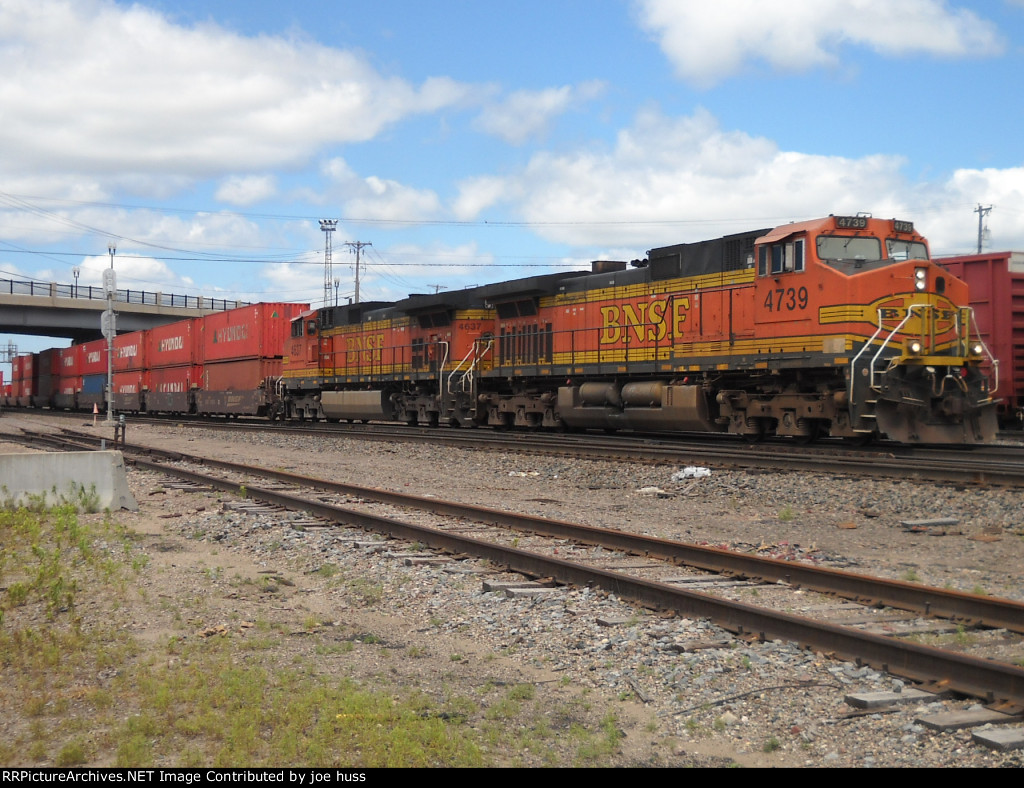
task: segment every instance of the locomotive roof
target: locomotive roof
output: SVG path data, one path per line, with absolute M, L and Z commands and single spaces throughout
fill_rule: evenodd
M 648 251 L 648 255 L 651 279 L 655 281 L 673 278 L 705 275 L 740 269 L 753 265 L 754 245 L 758 238 L 771 230 L 767 228 L 728 235 L 719 238 L 652 249 Z
M 487 303 L 494 303 L 520 299 L 526 297 L 548 295 L 558 291 L 561 283 L 566 280 L 588 276 L 588 271 L 568 271 L 558 273 L 541 275 L 482 286 L 477 288 Z
M 756 243 L 772 243 L 783 239 L 796 233 L 823 229 L 834 226 L 834 221 L 833 217 L 827 217 L 799 222 L 795 222 L 783 225 L 766 231 L 761 231 L 765 234 L 758 238 Z

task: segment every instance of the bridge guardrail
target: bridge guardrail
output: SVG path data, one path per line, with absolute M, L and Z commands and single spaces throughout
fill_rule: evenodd
M 115 302 L 122 303 L 224 311 L 250 304 L 242 301 L 138 290 L 118 289 Z M 106 301 L 106 296 L 103 287 L 0 279 L 0 294 L 54 297 L 101 301 Z

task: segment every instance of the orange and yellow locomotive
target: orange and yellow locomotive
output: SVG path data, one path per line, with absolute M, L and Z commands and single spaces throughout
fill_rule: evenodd
M 994 438 L 996 427 L 992 383 L 980 367 L 991 360 L 973 325 L 965 285 L 931 261 L 926 241 L 909 222 L 858 216 L 836 216 L 648 251 L 646 261 L 593 263 L 593 271 L 539 276 L 449 293 L 417 295 L 396 303 L 368 303 L 323 309 L 296 317 L 285 354 L 281 393 L 286 415 L 309 418 L 402 420 L 410 423 L 578 428 L 726 431 L 756 439 L 769 434 L 808 440 L 823 435 L 853 438 L 884 436 L 903 442 L 971 444 Z

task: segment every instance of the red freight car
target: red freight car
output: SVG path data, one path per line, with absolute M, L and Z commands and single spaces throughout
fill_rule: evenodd
M 16 357 L 14 365 L 14 390 L 15 404 L 20 407 L 32 407 L 32 397 L 35 395 L 34 381 L 35 357 L 32 353 Z
M 992 394 L 1002 400 L 998 406 L 1000 418 L 1004 424 L 1014 423 L 1020 428 L 1024 411 L 1024 252 L 990 252 L 979 255 L 969 255 L 946 258 L 937 261 L 952 274 L 966 282 L 969 289 L 969 304 L 973 309 L 978 331 L 994 357 L 999 360 L 998 386 Z
M 201 323 L 199 319 L 188 319 L 152 328 L 146 334 L 146 358 L 151 369 L 170 367 L 192 366 L 201 362 L 201 354 L 200 333 Z
M 291 319 L 308 309 L 308 305 L 284 303 L 260 303 L 225 312 L 210 314 L 200 319 L 203 369 L 201 387 L 195 394 L 196 411 L 201 414 L 248 415 L 269 415 L 276 403 L 275 379 L 281 375 L 281 360 L 289 334 Z
M 228 311 L 210 314 L 201 318 L 202 328 L 203 359 L 206 363 L 251 358 L 280 358 L 289 335 L 291 319 L 307 309 L 308 305 L 281 303 L 260 303 Z
M 145 354 L 147 346 L 146 342 L 145 331 L 138 331 L 116 336 L 113 343 L 114 354 L 113 367 L 114 372 L 141 370 L 147 368 Z
M 154 413 L 188 414 L 192 411 L 192 398 L 194 390 L 198 388 L 202 377 L 202 367 L 198 365 L 178 365 L 180 366 L 156 367 L 149 371 L 148 391 L 146 393 L 146 411 Z
M 123 412 L 140 413 L 144 408 L 144 394 L 146 373 L 142 370 L 130 370 L 126 371 L 113 373 L 113 404 L 116 411 Z
M 60 371 L 60 349 L 51 349 L 42 351 L 36 355 L 36 365 L 34 371 L 34 387 L 32 401 L 33 406 L 40 408 L 53 406 L 54 396 L 59 389 Z

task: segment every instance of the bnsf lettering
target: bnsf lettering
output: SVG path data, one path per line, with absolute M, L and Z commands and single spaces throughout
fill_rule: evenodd
M 379 334 L 377 335 L 371 335 L 346 338 L 346 350 L 350 352 L 354 351 L 371 350 L 378 350 L 384 347 L 385 339 L 385 334 Z
M 347 364 L 356 365 L 369 365 L 382 362 L 383 356 L 382 350 L 385 344 L 385 333 L 374 335 L 359 336 L 346 338 Z
M 245 340 L 248 338 L 248 325 L 239 325 L 218 330 L 214 332 L 214 344 Z
M 158 352 L 165 352 L 182 350 L 184 345 L 184 338 L 181 336 L 165 339 L 160 341 Z
M 639 341 L 657 342 L 665 339 L 668 333 L 670 319 L 674 336 L 680 335 L 690 307 L 690 299 L 686 297 L 671 299 L 673 313 L 669 314 L 670 299 L 630 304 L 601 306 L 602 326 L 599 341 L 601 345 L 609 345 L 627 341 L 630 336 Z
M 882 320 L 887 321 L 901 321 L 907 316 L 907 310 L 903 308 L 893 307 L 879 309 Z M 934 313 L 937 323 L 945 322 L 950 323 L 954 321 L 956 316 L 956 311 L 951 309 L 935 309 Z

